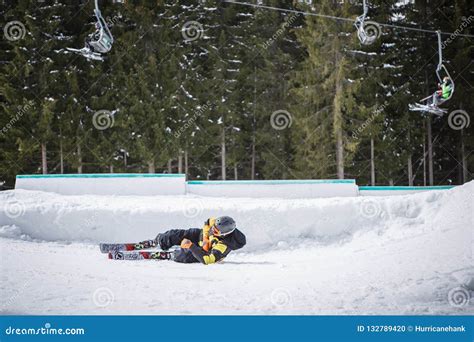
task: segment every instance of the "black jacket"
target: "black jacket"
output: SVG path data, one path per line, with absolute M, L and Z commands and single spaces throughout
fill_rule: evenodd
M 231 251 L 241 249 L 246 243 L 246 237 L 240 230 L 236 229 L 230 234 L 222 237 L 216 236 L 210 236 L 211 245 L 211 249 L 209 251 L 205 251 L 201 246 L 194 244 L 190 247 L 191 253 L 192 251 L 194 257 L 204 264 L 211 264 L 220 261 L 226 257 Z M 202 242 L 202 235 L 201 240 Z

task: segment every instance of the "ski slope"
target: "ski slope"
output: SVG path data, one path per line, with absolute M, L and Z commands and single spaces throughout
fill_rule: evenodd
M 402 314 L 474 314 L 474 269 L 473 256 L 474 234 L 474 181 L 451 190 L 427 192 L 402 196 L 308 199 L 246 198 L 217 198 L 190 196 L 162 196 L 158 197 L 66 196 L 50 193 L 21 190 L 0 192 L 0 313 L 7 314 Z M 131 242 L 152 238 L 158 233 L 171 228 L 199 227 L 206 218 L 223 214 L 233 216 L 247 237 L 248 244 L 244 249 L 233 253 L 221 264 L 206 266 L 198 264 L 185 265 L 167 261 L 111 261 L 98 251 L 97 242 Z

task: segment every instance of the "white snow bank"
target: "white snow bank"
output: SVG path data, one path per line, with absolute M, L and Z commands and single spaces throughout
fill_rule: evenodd
M 150 197 L 128 196 L 64 196 L 50 193 L 22 190 L 0 192 L 0 225 L 14 225 L 21 228 L 21 232 L 35 239 L 50 241 L 73 241 L 110 242 L 137 241 L 154 237 L 158 233 L 173 228 L 200 227 L 209 216 L 229 215 L 235 218 L 239 227 L 247 236 L 248 244 L 246 250 L 250 251 L 273 246 L 292 246 L 296 243 L 311 241 L 320 244 L 345 241 L 365 232 L 374 232 L 392 237 L 408 236 L 429 229 L 447 229 L 452 226 L 472 229 L 474 181 L 456 189 L 441 191 L 435 191 L 396 197 L 309 199 L 214 198 L 191 196 L 158 196 Z
M 12 238 L 24 240 L 32 241 L 31 237 L 25 234 L 23 234 L 20 228 L 14 225 L 10 226 L 0 226 L 0 237 L 5 238 Z

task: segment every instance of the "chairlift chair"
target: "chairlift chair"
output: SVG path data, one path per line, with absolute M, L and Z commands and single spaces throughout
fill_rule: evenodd
M 89 36 L 91 40 L 87 40 L 87 44 L 84 48 L 80 49 L 67 48 L 67 50 L 80 54 L 88 59 L 97 60 L 103 60 L 102 54 L 108 53 L 111 50 L 114 40 L 109 28 L 99 9 L 98 0 L 95 0 L 95 5 L 94 14 L 97 21 L 96 26 L 97 24 L 98 35 L 94 34 L 94 33 Z
M 110 51 L 112 47 L 114 40 L 106 22 L 102 16 L 100 10 L 98 6 L 98 0 L 95 0 L 95 6 L 94 13 L 96 17 L 99 28 L 99 36 L 97 40 L 92 40 L 88 43 L 93 47 L 94 52 L 102 53 L 106 53 Z
M 377 38 L 377 36 L 375 35 L 369 35 L 365 29 L 365 21 L 368 13 L 368 9 L 367 0 L 363 0 L 363 14 L 357 17 L 355 23 L 354 21 L 354 26 L 355 26 L 357 30 L 357 34 L 360 42 L 365 45 L 369 45 L 373 43 Z
M 442 72 L 450 79 L 451 83 L 451 91 L 448 97 L 439 104 L 443 104 L 451 99 L 454 93 L 455 89 L 455 85 L 454 81 L 445 65 L 444 66 L 443 60 L 441 31 L 437 30 L 438 44 L 438 53 L 439 59 L 438 64 L 436 69 L 436 73 L 439 83 L 443 83 L 443 78 L 441 75 Z M 421 103 L 411 104 L 409 106 L 410 111 L 419 111 L 431 113 L 440 116 L 447 113 L 447 110 L 439 107 L 439 106 L 427 103 L 436 95 L 431 95 L 419 101 Z

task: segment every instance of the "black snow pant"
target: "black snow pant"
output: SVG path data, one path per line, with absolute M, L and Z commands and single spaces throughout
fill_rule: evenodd
M 171 247 L 180 245 L 182 240 L 186 238 L 193 242 L 197 246 L 200 240 L 201 229 L 197 228 L 191 228 L 189 229 L 175 229 L 167 231 L 158 235 L 158 241 L 161 248 L 165 250 Z M 174 252 L 173 260 L 177 262 L 184 263 L 197 263 L 200 261 L 195 258 L 190 249 L 180 248 Z

